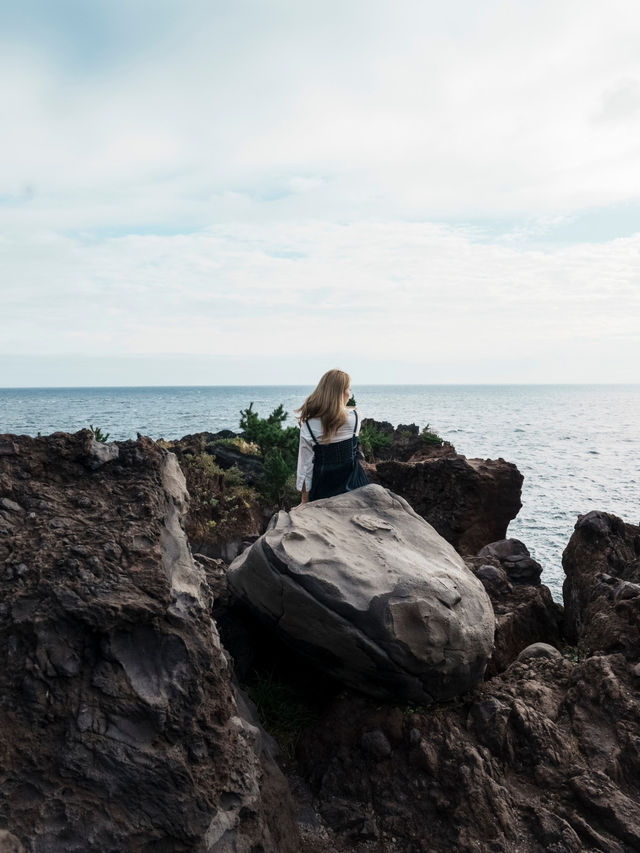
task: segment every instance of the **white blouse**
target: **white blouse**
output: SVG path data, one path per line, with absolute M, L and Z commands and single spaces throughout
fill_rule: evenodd
M 305 421 L 301 427 L 300 436 L 296 488 L 301 491 L 305 485 L 307 492 L 311 490 L 313 470 L 314 446 Z M 335 443 L 349 438 L 353 435 L 356 417 L 355 408 L 351 407 L 347 411 L 347 420 L 336 432 L 329 443 Z M 322 435 L 322 423 L 320 418 L 310 418 L 308 422 L 317 441 L 321 443 Z M 356 434 L 359 434 L 361 422 L 359 413 Z

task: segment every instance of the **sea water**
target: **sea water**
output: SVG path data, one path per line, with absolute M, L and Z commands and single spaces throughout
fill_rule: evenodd
M 426 425 L 453 444 L 459 452 L 471 458 L 503 458 L 516 464 L 524 477 L 521 511 L 509 527 L 508 535 L 521 539 L 543 567 L 543 581 L 549 585 L 555 598 L 560 601 L 563 576 L 561 558 L 578 516 L 595 509 L 614 513 L 630 523 L 640 523 L 638 488 L 640 473 L 640 385 L 370 386 L 353 387 L 360 414 L 393 423 Z M 251 404 L 264 417 L 282 402 L 293 425 L 293 411 L 311 390 L 311 386 L 198 387 L 0 389 L 0 432 L 35 435 L 61 431 L 75 432 L 92 424 L 110 433 L 110 440 L 134 439 L 137 433 L 170 439 L 197 432 L 239 428 L 240 410 Z

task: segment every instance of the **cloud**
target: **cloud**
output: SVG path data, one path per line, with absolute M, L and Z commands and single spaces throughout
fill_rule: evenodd
M 62 237 L 37 246 L 3 246 L 9 279 L 20 276 L 21 283 L 3 294 L 3 315 L 7 321 L 3 345 L 5 353 L 83 354 L 98 348 L 102 355 L 168 354 L 221 355 L 228 353 L 279 356 L 298 353 L 331 354 L 337 348 L 348 354 L 389 352 L 395 359 L 428 362 L 448 354 L 470 361 L 497 353 L 534 354 L 541 349 L 570 350 L 573 345 L 590 340 L 595 353 L 617 338 L 640 344 L 636 321 L 640 313 L 640 237 L 560 248 L 552 252 L 516 249 L 494 242 L 480 242 L 477 232 L 436 225 L 385 223 L 336 224 L 311 222 L 297 225 L 235 225 L 174 237 L 130 236 L 93 243 Z M 42 267 L 28 257 L 44 259 L 57 274 L 44 295 Z
M 638 122 L 640 118 L 640 78 L 625 78 L 617 81 L 603 93 L 601 109 L 596 118 L 604 121 L 623 122 Z
M 14 117 L 1 143 L 0 186 L 15 198 L 29 185 L 35 192 L 31 205 L 36 224 L 62 210 L 70 227 L 156 223 L 176 220 L 201 227 L 231 218 L 244 197 L 246 216 L 267 218 L 455 218 L 567 214 L 586 205 L 612 204 L 640 194 L 635 136 L 622 134 L 609 122 L 593 122 L 593 115 L 630 110 L 635 94 L 624 81 L 640 80 L 640 15 L 629 15 L 626 4 L 538 3 L 454 3 L 449 11 L 439 4 L 404 1 L 397 4 L 327 3 L 320 8 L 291 2 L 219 4 L 186 2 L 178 19 L 172 4 L 159 4 L 146 33 L 136 4 L 96 4 L 98 20 L 78 21 L 42 31 L 37 39 L 20 29 L 1 46 L 0 71 L 13 85 L 3 88 L 3 107 Z M 96 38 L 101 28 L 106 32 L 98 61 L 82 50 L 69 68 L 60 46 Z
M 290 0 L 219 2 L 157 0 L 152 17 L 138 4 L 117 0 L 50 4 L 29 0 L 0 7 L 0 75 L 12 85 L 1 88 L 0 109 L 10 117 L 0 139 L 0 331 L 4 353 L 87 356 L 96 349 L 115 358 L 152 353 L 264 357 L 306 352 L 353 357 L 379 350 L 406 364 L 457 363 L 460 370 L 508 356 L 514 364 L 543 363 L 553 376 L 550 352 L 565 360 L 571 347 L 594 362 L 637 355 L 638 229 L 633 224 L 640 197 L 640 166 L 637 144 L 640 16 L 622 2 L 423 2 L 414 1 L 305 4 Z

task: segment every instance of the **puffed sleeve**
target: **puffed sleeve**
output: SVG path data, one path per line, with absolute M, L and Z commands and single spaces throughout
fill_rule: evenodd
M 309 436 L 304 434 L 306 433 L 303 427 L 300 432 L 300 436 L 298 460 L 296 487 L 300 492 L 306 485 L 306 490 L 310 491 L 312 482 L 313 468 L 313 444 Z

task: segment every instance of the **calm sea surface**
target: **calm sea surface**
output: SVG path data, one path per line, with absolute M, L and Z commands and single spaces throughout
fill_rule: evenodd
M 467 457 L 502 458 L 515 463 L 524 476 L 523 507 L 509 528 L 509 535 L 521 539 L 544 568 L 543 581 L 550 586 L 555 597 L 561 601 L 562 572 L 561 557 L 578 515 L 596 509 L 615 513 L 628 522 L 640 524 L 639 478 L 640 474 L 640 385 L 614 386 L 360 386 L 353 389 L 361 415 L 397 423 L 429 425 Z M 293 424 L 293 409 L 299 406 L 312 387 L 280 386 L 237 387 L 181 387 L 33 389 L 0 389 L 0 433 L 47 434 L 59 430 L 73 432 L 92 424 L 110 433 L 112 441 L 134 438 L 138 432 L 157 438 L 179 438 L 190 433 L 238 428 L 239 411 L 253 401 L 255 409 L 264 416 L 283 402 Z

